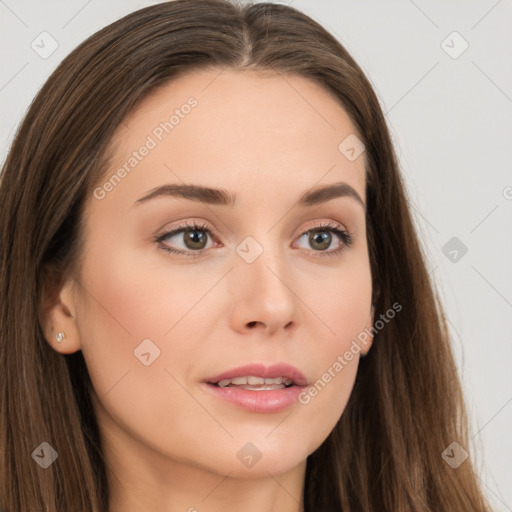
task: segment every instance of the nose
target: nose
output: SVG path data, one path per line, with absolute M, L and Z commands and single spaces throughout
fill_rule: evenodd
M 301 304 L 296 288 L 298 283 L 293 284 L 292 270 L 280 250 L 265 248 L 263 252 L 254 262 L 248 263 L 237 255 L 234 269 L 230 274 L 230 285 L 233 303 L 230 321 L 232 328 L 241 333 L 246 334 L 258 332 L 267 336 L 272 336 L 280 331 L 290 333 L 296 329 L 302 319 Z

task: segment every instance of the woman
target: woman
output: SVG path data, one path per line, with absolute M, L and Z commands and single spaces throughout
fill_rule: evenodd
M 22 123 L 2 171 L 0 186 L 2 260 L 1 265 L 1 503 L 2 510 L 89 511 L 181 510 L 378 511 L 488 511 L 467 454 L 466 416 L 443 313 L 427 272 L 384 117 L 370 83 L 344 48 L 316 22 L 288 6 L 266 4 L 240 6 L 221 0 L 178 0 L 138 10 L 93 35 L 64 60 L 40 91 Z

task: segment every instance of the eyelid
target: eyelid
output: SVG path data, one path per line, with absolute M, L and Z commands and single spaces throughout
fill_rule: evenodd
M 337 229 L 341 231 L 348 231 L 346 227 L 342 224 L 338 222 L 332 220 L 320 219 L 315 219 L 308 222 L 305 228 L 301 227 L 299 231 L 299 236 L 307 232 L 315 230 L 322 228 L 330 228 Z
M 213 235 L 215 228 L 210 224 L 206 221 L 193 218 L 191 218 L 184 221 L 179 222 L 176 224 L 174 224 L 170 227 L 166 227 L 159 231 L 161 234 L 156 235 L 156 239 L 163 239 L 168 237 L 173 234 L 182 230 L 191 229 L 200 229 L 208 232 Z

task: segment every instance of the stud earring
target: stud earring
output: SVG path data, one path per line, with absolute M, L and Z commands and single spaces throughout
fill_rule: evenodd
M 58 343 L 61 343 L 66 336 L 64 331 L 60 331 L 56 336 L 56 339 Z

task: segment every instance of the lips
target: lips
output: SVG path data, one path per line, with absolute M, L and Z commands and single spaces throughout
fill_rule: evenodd
M 307 378 L 296 368 L 287 364 L 278 364 L 270 366 L 259 364 L 252 364 L 230 370 L 207 379 L 202 384 L 203 388 L 210 396 L 212 395 L 230 405 L 255 413 L 276 413 L 293 406 L 298 403 L 298 397 L 307 384 Z

